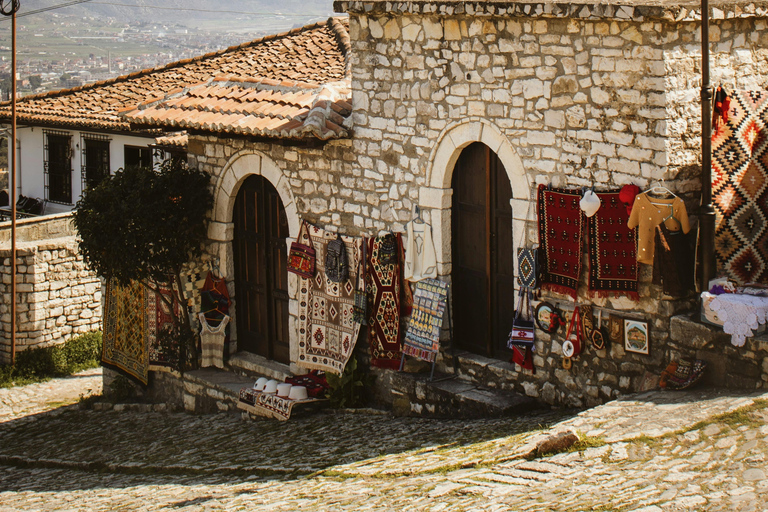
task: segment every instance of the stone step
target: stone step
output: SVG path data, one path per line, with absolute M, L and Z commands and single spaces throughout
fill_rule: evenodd
M 240 388 L 254 384 L 252 378 L 216 368 L 204 368 L 187 372 L 183 375 L 184 401 L 184 408 L 189 411 L 197 413 L 232 412 L 236 410 Z
M 293 376 L 289 366 L 263 357 L 252 353 L 240 351 L 230 357 L 226 364 L 228 370 L 250 378 L 254 380 L 259 377 L 265 377 L 283 382 L 288 378 Z
M 444 373 L 436 373 L 434 380 L 430 381 L 428 373 L 416 373 L 388 372 L 393 411 L 396 415 L 415 416 L 463 418 L 498 417 L 524 413 L 539 406 L 535 400 L 515 392 L 483 387 L 464 379 Z
M 701 359 L 707 362 L 707 367 L 700 384 L 735 389 L 753 389 L 763 387 L 768 380 L 768 335 L 764 333 L 748 339 L 743 347 L 736 347 L 731 344 L 731 336 L 723 332 L 721 327 L 701 322 L 699 311 L 673 316 L 670 320 L 670 347 L 674 349 L 678 357 L 686 357 L 692 359 Z

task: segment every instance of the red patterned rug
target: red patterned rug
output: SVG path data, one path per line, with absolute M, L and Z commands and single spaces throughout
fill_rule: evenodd
M 369 298 L 369 330 L 368 334 L 371 353 L 371 364 L 377 367 L 395 369 L 399 368 L 402 344 L 400 338 L 400 292 L 401 274 L 398 262 L 386 264 L 381 264 L 380 251 L 385 237 L 375 237 L 367 240 L 368 245 L 367 249 L 368 259 L 366 277 L 367 281 L 366 286 Z M 397 234 L 399 245 L 401 240 Z
M 349 275 L 347 281 L 336 283 L 327 278 L 324 263 L 328 242 L 336 239 L 337 234 L 304 222 L 299 232 L 299 241 L 304 244 L 313 244 L 317 256 L 315 276 L 311 278 L 299 278 L 299 345 L 297 365 L 304 368 L 322 370 L 340 374 L 351 356 L 361 325 L 353 321 L 354 289 L 359 261 L 362 256 L 362 239 L 342 235 L 348 257 L 349 267 Z
M 628 215 L 625 205 L 619 200 L 619 190 L 607 192 L 597 192 L 602 205 L 594 216 L 588 218 L 589 276 L 589 290 L 594 296 L 603 297 L 624 295 L 638 301 L 637 262 L 636 258 L 637 242 L 636 228 L 627 228 Z
M 538 190 L 538 214 L 540 271 L 542 288 L 569 295 L 576 299 L 581 268 L 583 217 L 579 204 L 582 193 L 578 190 L 571 190 L 550 188 L 542 184 Z
M 712 137 L 712 177 L 713 199 L 716 215 L 715 249 L 719 274 L 728 276 L 742 284 L 750 282 L 768 283 L 768 91 L 736 91 L 730 95 L 730 106 Z

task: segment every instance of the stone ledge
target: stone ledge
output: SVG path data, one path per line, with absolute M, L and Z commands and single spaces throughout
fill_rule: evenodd
M 400 2 L 377 0 L 361 0 L 344 1 L 336 0 L 333 5 L 335 11 L 366 15 L 375 14 L 441 15 L 496 16 L 535 18 L 560 18 L 564 19 L 644 21 L 692 22 L 701 20 L 700 2 L 696 1 L 681 2 L 675 5 L 667 5 L 663 0 L 627 0 L 596 3 L 583 0 L 559 3 L 499 1 L 471 2 L 439 1 L 414 1 Z M 768 2 L 756 2 L 715 0 L 710 3 L 712 7 L 711 19 L 755 18 L 768 16 Z

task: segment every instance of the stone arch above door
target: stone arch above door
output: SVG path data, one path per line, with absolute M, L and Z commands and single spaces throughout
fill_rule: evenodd
M 430 154 L 426 177 L 427 185 L 421 188 L 419 196 L 420 207 L 432 210 L 433 234 L 441 276 L 450 274 L 451 252 L 451 215 L 452 193 L 451 184 L 455 165 L 463 149 L 473 142 L 481 142 L 490 148 L 500 159 L 509 178 L 513 196 L 512 200 L 514 241 L 516 247 L 522 241 L 524 246 L 526 241 L 517 234 L 526 231 L 526 222 L 535 218 L 535 208 L 531 203 L 531 185 L 521 159 L 510 142 L 501 130 L 487 120 L 470 118 L 447 126 L 438 137 L 438 141 Z
M 295 238 L 298 233 L 300 222 L 292 191 L 287 178 L 280 167 L 268 156 L 259 152 L 242 151 L 232 156 L 223 168 L 216 185 L 214 196 L 213 218 L 209 226 L 209 238 L 216 241 L 231 241 L 232 236 L 226 237 L 226 230 L 228 226 L 231 231 L 233 205 L 239 189 L 243 181 L 250 175 L 262 175 L 275 187 L 283 203 L 289 223 L 290 235 Z

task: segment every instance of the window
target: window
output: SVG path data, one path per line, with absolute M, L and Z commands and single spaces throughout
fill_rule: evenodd
M 52 202 L 67 204 L 72 204 L 72 187 L 71 142 L 72 136 L 68 132 L 52 131 L 44 131 L 44 166 L 46 199 Z
M 107 136 L 92 134 L 83 134 L 81 138 L 82 154 L 82 164 L 81 168 L 82 180 L 82 187 L 83 191 L 96 186 L 107 176 L 110 174 L 110 157 L 109 150 L 110 140 Z
M 152 152 L 150 147 L 125 146 L 124 151 L 124 167 L 127 168 L 139 166 L 144 167 L 152 167 Z

